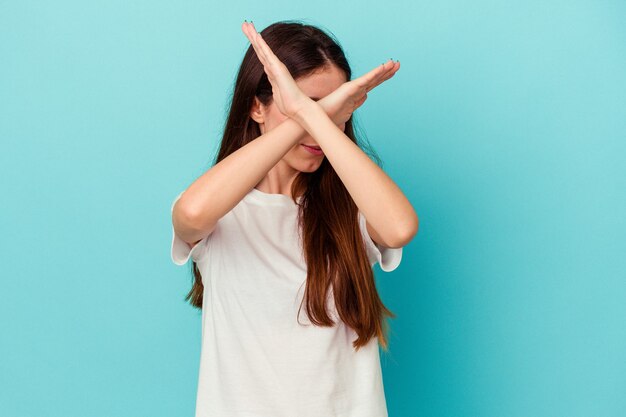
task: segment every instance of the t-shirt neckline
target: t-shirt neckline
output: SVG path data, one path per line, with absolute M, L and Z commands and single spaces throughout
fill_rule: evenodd
M 272 204 L 281 205 L 287 205 L 296 206 L 291 197 L 287 195 L 278 193 L 267 193 L 260 190 L 256 188 L 252 188 L 250 192 L 245 197 L 257 202 Z M 301 196 L 296 199 L 299 203 L 302 198 Z

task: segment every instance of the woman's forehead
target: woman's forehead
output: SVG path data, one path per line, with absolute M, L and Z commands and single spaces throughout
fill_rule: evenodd
M 314 73 L 307 76 L 299 78 L 296 82 L 302 91 L 310 97 L 315 100 L 321 99 L 335 90 L 346 81 L 345 73 L 335 67 L 330 67 L 323 71 Z

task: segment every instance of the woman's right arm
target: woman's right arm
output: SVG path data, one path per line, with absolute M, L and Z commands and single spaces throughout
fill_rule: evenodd
M 307 134 L 300 124 L 291 118 L 287 118 L 272 130 L 268 131 L 232 153 L 212 167 L 190 185 L 184 192 L 173 208 L 172 220 L 175 231 L 181 238 L 192 246 L 212 232 L 220 219 L 242 200 L 244 196 L 264 178 L 271 168 L 275 166 L 291 148 Z

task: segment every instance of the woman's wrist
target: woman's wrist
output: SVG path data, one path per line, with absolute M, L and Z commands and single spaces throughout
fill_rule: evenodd
M 330 117 L 322 107 L 322 106 L 315 101 L 311 100 L 302 106 L 298 112 L 296 112 L 292 118 L 302 126 L 306 131 L 310 133 L 310 127 L 313 120 L 320 117 Z

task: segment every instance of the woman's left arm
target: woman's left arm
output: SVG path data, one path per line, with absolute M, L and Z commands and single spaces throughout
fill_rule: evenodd
M 391 178 L 375 163 L 330 119 L 328 115 L 317 102 L 311 100 L 293 118 L 313 137 L 340 178 L 356 204 L 367 220 L 368 232 L 374 241 L 387 247 L 402 247 L 409 243 L 417 232 L 419 224 L 417 214 L 404 194 Z

